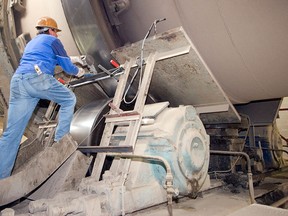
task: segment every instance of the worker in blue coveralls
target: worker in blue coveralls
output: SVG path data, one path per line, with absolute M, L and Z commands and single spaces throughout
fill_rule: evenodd
M 74 109 L 76 102 L 76 98 L 73 92 L 54 78 L 54 70 L 56 65 L 60 65 L 66 73 L 79 77 L 83 76 L 85 72 L 83 68 L 79 68 L 72 63 L 58 37 L 57 33 L 61 31 L 58 27 L 56 21 L 49 17 L 43 17 L 38 20 L 36 27 L 37 31 L 37 36 L 32 39 L 26 46 L 18 68 L 12 78 L 10 85 L 10 95 L 7 126 L 0 140 L 0 180 L 10 176 L 13 168 L 21 140 L 27 125 L 36 106 L 40 99 L 44 99 L 53 101 L 60 105 L 58 124 L 56 129 L 54 141 L 57 142 L 66 134 L 70 131 L 70 125 L 73 117 Z

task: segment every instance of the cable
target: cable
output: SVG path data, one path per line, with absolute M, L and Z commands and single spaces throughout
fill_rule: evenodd
M 131 101 L 127 101 L 126 99 L 128 92 L 132 85 L 138 73 L 140 67 L 138 66 L 131 80 L 130 81 L 130 82 L 125 92 L 123 97 L 123 101 L 128 105 L 134 102 L 137 97 L 139 93 L 140 85 L 141 87 L 142 77 L 142 70 L 140 73 L 139 82 L 137 91 L 135 95 Z
M 154 34 L 156 34 L 157 33 L 156 28 L 156 24 L 159 22 L 165 21 L 167 19 L 165 18 L 161 18 L 163 19 L 154 20 L 146 34 L 142 42 L 140 56 L 140 61 L 138 64 L 138 66 L 134 74 L 134 75 L 131 80 L 128 87 L 127 88 L 123 97 L 123 101 L 127 104 L 132 104 L 130 103 L 134 102 L 138 95 L 142 80 L 143 71 L 144 57 L 144 47 L 146 39 L 148 38 L 150 34 L 153 27 L 154 25 Z M 139 67 L 140 68 L 140 72 L 138 88 L 136 93 L 133 99 L 130 101 L 129 102 L 125 99 L 127 95 L 128 91 L 131 87 L 131 86 L 139 71 Z

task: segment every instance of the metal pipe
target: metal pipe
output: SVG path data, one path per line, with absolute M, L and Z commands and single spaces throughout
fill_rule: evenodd
M 248 182 L 249 190 L 250 200 L 252 204 L 256 202 L 254 198 L 254 192 L 253 181 L 251 167 L 251 162 L 249 157 L 248 154 L 247 154 L 243 152 L 238 152 L 226 151 L 214 150 L 210 150 L 210 154 L 215 154 L 232 155 L 237 155 L 244 156 L 247 162 L 248 172 L 247 171 Z
M 150 160 L 154 160 L 159 161 L 163 163 L 166 169 L 166 185 L 167 197 L 167 201 L 168 205 L 167 205 L 169 216 L 173 216 L 172 205 L 172 199 L 174 191 L 173 186 L 173 178 L 172 171 L 170 165 L 167 160 L 159 156 L 138 155 L 137 155 L 116 153 L 114 154 L 108 154 L 106 155 L 114 157 L 131 158 L 141 158 Z
M 125 216 L 125 190 L 124 186 L 127 179 L 130 166 L 131 162 L 131 159 L 127 160 L 126 158 L 125 162 L 124 173 L 123 171 L 124 175 L 121 186 L 122 196 L 122 216 Z
M 261 147 L 261 149 L 265 150 L 276 151 L 280 151 L 285 152 L 288 156 L 288 151 L 283 149 L 277 149 L 269 148 L 265 148 Z M 258 149 L 259 147 L 248 146 L 244 146 L 247 148 L 251 148 Z M 285 147 L 284 145 L 283 147 Z

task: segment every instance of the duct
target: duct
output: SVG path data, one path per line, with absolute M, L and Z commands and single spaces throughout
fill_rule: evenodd
M 72 136 L 80 145 L 85 146 L 93 146 L 97 145 L 100 140 L 102 131 L 103 131 L 103 124 L 104 122 L 103 115 L 108 112 L 109 109 L 108 105 L 111 100 L 112 99 L 106 99 L 104 100 L 99 100 L 88 104 L 78 109 L 73 118 L 70 129 L 70 132 Z

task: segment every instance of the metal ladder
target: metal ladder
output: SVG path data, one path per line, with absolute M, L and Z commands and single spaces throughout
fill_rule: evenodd
M 132 58 L 124 64 L 125 71 L 123 75 L 121 75 L 112 103 L 110 106 L 111 108 L 109 114 L 105 116 L 106 120 L 105 122 L 105 126 L 99 148 L 111 148 L 110 152 L 120 152 L 122 147 L 126 147 L 126 153 L 128 148 L 129 152 L 133 152 L 137 138 L 142 119 L 142 114 L 144 109 L 145 103 L 147 96 L 157 56 L 157 52 L 153 53 L 150 53 L 145 63 L 146 63 L 145 68 L 140 86 L 139 91 L 134 107 L 133 111 L 122 111 L 120 107 L 131 68 L 136 63 L 136 59 Z M 126 124 L 129 125 L 126 134 L 125 141 L 118 145 L 122 146 L 111 146 L 111 138 L 113 134 L 114 126 Z M 101 176 L 102 169 L 106 158 L 106 153 L 102 153 L 98 152 L 94 165 L 92 173 L 92 177 L 93 177 L 99 180 Z

